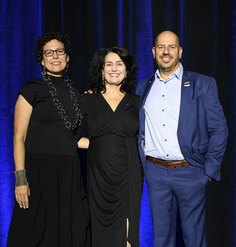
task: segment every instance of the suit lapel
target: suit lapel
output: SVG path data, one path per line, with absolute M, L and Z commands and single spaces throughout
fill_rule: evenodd
M 187 111 L 188 104 L 189 100 L 189 97 L 190 99 L 192 94 L 193 96 L 193 92 L 194 86 L 192 81 L 191 83 L 191 77 L 188 71 L 183 71 L 182 81 L 181 90 L 181 94 L 180 111 L 179 116 L 178 131 L 184 121 Z
M 155 79 L 154 75 L 153 77 L 152 77 L 148 80 L 146 85 L 143 91 L 141 101 L 141 109 L 143 109 L 143 107 L 149 92 L 153 83 Z

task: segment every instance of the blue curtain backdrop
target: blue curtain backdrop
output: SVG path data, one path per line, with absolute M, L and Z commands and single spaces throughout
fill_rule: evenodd
M 42 19 L 41 16 L 41 2 L 36 0 L 32 1 L 19 1 L 0 0 L 0 14 L 1 18 L 0 25 L 0 69 L 1 73 L 0 94 L 0 178 L 0 246 L 4 247 L 13 207 L 14 179 L 13 151 L 12 147 L 13 141 L 13 122 L 14 106 L 19 88 L 23 82 L 33 77 L 39 77 L 39 69 L 37 64 L 33 62 L 33 49 L 36 38 L 41 32 Z
M 220 98 L 224 108 L 230 130 L 230 139 L 223 165 L 221 182 L 209 184 L 207 200 L 207 216 L 208 242 L 210 247 L 236 246 L 236 168 L 234 167 L 236 150 L 236 144 L 233 138 L 236 130 L 235 115 L 236 100 L 234 96 L 236 88 L 234 80 L 236 73 L 236 1 L 212 0 L 208 1 L 202 0 L 154 0 L 116 0 L 112 1 L 108 0 L 30 0 L 0 0 L 0 6 L 0 69 L 1 73 L 0 96 L 0 232 L 0 247 L 4 247 L 6 243 L 7 233 L 13 208 L 14 196 L 14 169 L 12 144 L 13 140 L 13 122 L 14 106 L 18 91 L 22 83 L 40 76 L 39 66 L 34 60 L 34 45 L 38 35 L 45 31 L 58 30 L 66 32 L 71 36 L 73 48 L 69 73 L 78 88 L 82 91 L 87 87 L 87 77 L 89 62 L 95 51 L 101 47 L 111 45 L 118 45 L 127 47 L 135 56 L 138 69 L 138 80 L 140 81 L 152 75 L 155 70 L 151 49 L 156 34 L 166 28 L 178 32 L 184 51 L 182 62 L 185 68 L 213 76 L 217 79 Z M 153 233 L 146 182 L 144 184 L 140 228 L 141 247 L 153 247 Z M 177 246 L 184 246 L 179 231 Z

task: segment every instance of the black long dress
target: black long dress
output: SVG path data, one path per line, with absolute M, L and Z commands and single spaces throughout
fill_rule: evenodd
M 25 146 L 26 150 L 25 159 L 25 166 L 31 194 L 29 198 L 29 209 L 20 209 L 16 202 L 15 205 L 8 237 L 8 247 L 60 247 L 82 247 L 87 246 L 88 226 L 88 211 L 87 198 L 83 189 L 83 184 L 81 179 L 79 159 L 77 153 L 77 148 L 75 135 L 76 129 L 65 128 L 65 123 L 61 118 L 59 108 L 53 103 L 53 99 L 58 99 L 63 106 L 65 114 L 72 123 L 78 111 L 75 107 L 75 103 L 71 96 L 71 92 L 62 78 L 50 77 L 56 89 L 57 93 L 56 97 L 52 98 L 50 91 L 53 87 L 48 87 L 47 83 L 41 79 L 33 81 L 24 85 L 19 93 L 32 105 L 33 109 L 29 124 Z
M 82 110 L 87 121 L 87 128 L 90 141 L 87 160 L 88 166 L 88 195 L 90 211 L 92 236 L 92 247 L 122 247 L 126 246 L 127 240 L 135 247 L 139 246 L 139 212 L 141 193 L 141 183 L 140 164 L 137 146 L 137 136 L 139 124 L 138 117 L 139 99 L 136 95 L 126 94 L 114 112 L 101 94 L 88 95 L 82 96 L 81 103 Z M 127 233 L 126 220 L 129 219 L 129 230 L 127 239 Z

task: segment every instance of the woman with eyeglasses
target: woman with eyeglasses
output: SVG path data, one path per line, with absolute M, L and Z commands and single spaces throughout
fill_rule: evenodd
M 35 58 L 41 65 L 43 69 L 43 76 L 24 85 L 21 89 L 15 106 L 14 125 L 14 153 L 16 182 L 15 187 L 15 205 L 8 237 L 8 247 L 25 246 L 23 247 L 44 246 L 57 247 L 55 246 L 82 247 L 88 246 L 89 238 L 87 198 L 83 189 L 83 183 L 81 177 L 79 159 L 77 153 L 77 144 L 76 131 L 82 120 L 80 110 L 80 96 L 64 73 L 67 68 L 71 52 L 71 44 L 67 35 L 59 33 L 48 33 L 41 36 L 36 43 Z

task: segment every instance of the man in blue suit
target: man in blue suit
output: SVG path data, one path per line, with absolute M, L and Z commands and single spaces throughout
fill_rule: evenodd
M 223 111 L 219 101 L 216 83 L 214 78 L 201 74 L 184 70 L 179 61 L 183 51 L 179 44 L 179 37 L 171 31 L 164 31 L 157 36 L 152 52 L 158 68 L 154 76 L 145 82 L 139 83 L 136 93 L 141 96 L 139 149 L 147 182 L 154 229 L 154 238 L 155 247 L 175 247 L 175 227 L 177 207 L 179 212 L 185 247 L 206 247 L 205 207 L 206 187 L 208 181 L 219 181 L 221 164 L 226 147 L 228 131 Z

